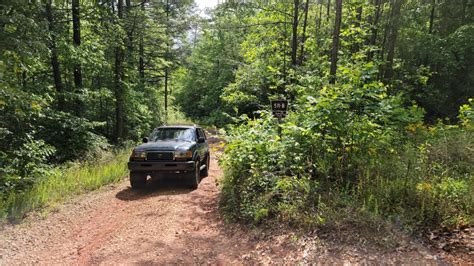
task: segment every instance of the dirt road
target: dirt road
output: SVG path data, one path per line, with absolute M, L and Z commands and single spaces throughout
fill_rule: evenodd
M 440 263 L 439 257 L 409 239 L 400 240 L 400 248 L 390 252 L 374 252 L 368 247 L 356 247 L 349 245 L 336 245 L 313 236 L 307 236 L 295 233 L 288 229 L 275 228 L 271 231 L 256 229 L 246 229 L 236 225 L 224 223 L 218 211 L 218 190 L 216 180 L 222 174 L 214 156 L 211 162 L 210 176 L 202 180 L 198 189 L 193 191 L 182 186 L 179 181 L 167 179 L 150 182 L 147 189 L 142 191 L 131 190 L 127 179 L 122 182 L 79 197 L 65 204 L 43 218 L 38 214 L 34 214 L 19 225 L 8 225 L 0 230 L 0 265 L 23 264 L 80 264 L 243 264 L 271 264 L 320 263 L 325 264 L 354 262 L 363 263 L 376 261 L 394 263 L 409 262 Z
M 149 181 L 148 188 L 142 191 L 131 190 L 127 179 L 120 183 L 86 195 L 66 204 L 44 218 L 37 216 L 28 218 L 21 225 L 7 226 L 0 231 L 0 265 L 25 264 L 144 264 L 156 263 L 201 264 L 205 263 L 222 264 L 250 261 L 269 262 L 283 262 L 294 255 L 284 239 L 270 243 L 264 247 L 263 243 L 267 243 L 264 236 L 259 240 L 234 226 L 225 226 L 218 212 L 218 188 L 216 184 L 216 178 L 222 175 L 214 156 L 211 162 L 210 176 L 202 180 L 198 189 L 193 191 L 184 187 L 179 180 L 166 179 Z M 262 252 L 268 252 L 268 256 L 257 256 Z

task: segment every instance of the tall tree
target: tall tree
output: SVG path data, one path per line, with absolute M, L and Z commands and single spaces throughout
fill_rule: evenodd
M 331 0 L 327 0 L 326 17 L 326 22 L 329 23 L 330 17 L 330 12 Z
M 466 17 L 466 10 L 468 6 L 468 0 L 462 0 L 462 4 L 461 17 L 461 25 L 465 25 Z
M 60 68 L 60 64 L 58 58 L 58 54 L 56 42 L 55 22 L 54 21 L 52 6 L 52 0 L 48 0 L 45 5 L 46 15 L 48 23 L 48 27 L 50 36 L 49 47 L 51 55 L 50 57 L 52 70 L 52 74 L 55 88 L 57 93 L 57 104 L 58 110 L 64 110 L 65 108 L 64 91 L 64 87 L 62 82 Z
M 169 0 L 166 0 L 166 38 L 167 36 L 166 45 L 165 60 L 169 60 L 170 54 L 170 41 L 171 41 L 169 37 L 170 33 L 170 5 Z M 169 72 L 169 68 L 170 67 L 166 66 L 164 72 L 165 72 L 164 89 L 164 100 L 165 122 L 167 122 L 168 112 L 168 92 Z
M 299 9 L 299 0 L 294 0 L 293 3 L 293 13 L 292 32 L 291 53 L 292 64 L 293 66 L 297 65 L 298 61 L 297 60 L 298 38 L 298 29 Z
M 383 75 L 385 81 L 390 81 L 393 75 L 393 62 L 394 60 L 396 43 L 398 35 L 398 29 L 400 21 L 400 17 L 401 7 L 403 4 L 404 0 L 392 0 L 392 9 L 390 14 L 389 25 L 387 36 L 387 57 L 385 62 L 384 71 L 384 77 Z
M 72 11 L 73 33 L 73 44 L 77 49 L 81 44 L 81 38 L 80 15 L 80 7 L 79 0 L 72 0 Z M 82 71 L 80 62 L 76 62 L 74 65 L 74 81 L 76 92 L 77 94 L 83 86 L 82 81 Z M 77 115 L 81 115 L 83 111 L 82 102 L 81 100 L 76 100 L 75 107 L 75 111 Z
M 115 48 L 114 79 L 115 110 L 115 140 L 118 142 L 122 140 L 124 136 L 124 91 L 122 81 L 123 83 L 123 58 L 124 54 L 123 49 L 121 43 L 117 43 Z M 117 8 L 118 20 L 119 25 L 123 18 L 123 0 L 118 0 Z
M 368 44 L 372 46 L 375 46 L 377 38 L 380 18 L 381 12 L 381 4 L 382 0 L 373 0 L 373 4 L 375 7 L 375 12 L 374 17 L 371 24 L 371 33 L 370 38 Z M 373 57 L 374 53 L 375 52 L 371 49 L 368 54 L 367 59 L 367 61 L 371 61 Z
M 428 33 L 432 35 L 433 29 L 434 18 L 435 14 L 436 0 L 432 0 L 431 3 L 431 8 L 429 22 Z
M 304 58 L 304 48 L 307 36 L 306 35 L 307 22 L 309 9 L 309 0 L 306 0 L 304 12 L 303 29 L 301 45 L 299 61 L 300 66 L 303 62 Z
M 139 76 L 141 80 L 141 82 L 144 82 L 145 77 L 144 54 L 144 31 L 143 29 L 140 33 L 139 42 L 139 63 L 138 68 Z M 143 16 L 145 12 L 145 6 L 146 0 L 140 3 L 140 6 L 141 10 Z
M 130 0 L 126 0 L 125 3 L 126 4 L 125 13 L 127 18 L 126 29 L 127 36 L 126 43 L 127 50 L 130 56 L 133 51 L 133 36 L 135 28 L 136 20 L 134 17 L 132 20 L 131 15 L 132 5 Z
M 317 46 L 320 47 L 320 43 L 322 38 L 321 37 L 321 28 L 323 9 L 323 2 L 324 1 L 320 0 L 319 7 L 319 13 L 316 17 L 315 35 L 315 37 L 317 41 Z
M 357 3 L 358 5 L 356 11 L 356 17 L 354 23 L 354 25 L 356 29 L 360 28 L 362 19 L 362 14 L 363 10 L 362 3 Z M 354 53 L 358 52 L 360 48 L 359 46 L 359 42 L 356 37 L 356 40 L 354 40 L 354 44 L 352 46 L 351 52 Z
M 340 29 L 342 17 L 342 0 L 336 0 L 336 14 L 333 34 L 333 38 L 331 56 L 330 73 L 329 83 L 334 84 L 336 80 L 336 76 L 338 57 L 339 44 L 340 34 Z

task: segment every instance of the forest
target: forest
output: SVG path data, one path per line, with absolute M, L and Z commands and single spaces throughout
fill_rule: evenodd
M 167 102 L 167 94 L 172 92 L 171 75 L 188 54 L 187 33 L 193 19 L 193 1 L 84 1 L 80 0 L 48 1 L 27 1 L 7 0 L 0 3 L 0 140 L 0 217 L 20 217 L 27 211 L 65 197 L 72 193 L 90 190 L 127 175 L 125 163 L 130 153 L 130 145 L 150 133 L 152 129 L 165 121 L 167 110 L 171 120 L 179 113 Z M 57 185 L 59 179 L 63 184 Z
M 470 0 L 270 0 L 224 1 L 204 15 L 196 15 L 194 1 L 162 0 L 127 0 L 83 1 L 78 0 L 18 1 L 8 0 L 0 5 L 0 146 L 0 217 L 21 217 L 25 212 L 72 193 L 94 189 L 126 175 L 125 163 L 131 146 L 158 125 L 186 120 L 220 128 L 228 140 L 220 164 L 224 171 L 220 204 L 222 211 L 228 219 L 252 225 L 275 221 L 302 227 L 329 226 L 339 221 L 355 221 L 377 229 L 381 224 L 394 223 L 411 232 L 432 228 L 473 226 L 474 220 L 474 20 L 474 2 Z M 280 124 L 271 114 L 270 100 L 285 99 L 290 103 L 288 115 Z M 53 188 L 57 182 L 63 182 L 59 189 Z

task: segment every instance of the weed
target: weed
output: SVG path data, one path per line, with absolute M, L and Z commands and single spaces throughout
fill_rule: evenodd
M 81 164 L 77 163 L 52 169 L 39 183 L 35 184 L 32 188 L 22 192 L 11 192 L 7 195 L 0 196 L 0 219 L 7 218 L 12 221 L 17 222 L 21 220 L 25 214 L 32 210 L 55 204 L 61 202 L 74 195 L 97 189 L 106 184 L 117 182 L 127 175 L 127 168 L 126 163 L 129 157 L 129 149 L 124 149 L 113 154 L 109 154 L 100 160 L 86 162 Z

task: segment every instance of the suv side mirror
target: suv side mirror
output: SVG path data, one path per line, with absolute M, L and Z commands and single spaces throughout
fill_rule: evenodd
M 205 138 L 203 137 L 199 137 L 198 139 L 198 143 L 204 143 L 205 142 Z
M 147 143 L 149 141 L 148 137 L 145 137 L 142 139 L 143 143 Z

